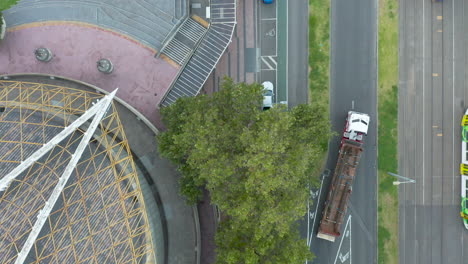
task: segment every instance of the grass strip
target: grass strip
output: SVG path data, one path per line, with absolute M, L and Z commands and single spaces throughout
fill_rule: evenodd
M 397 187 L 393 185 L 393 181 L 398 180 L 386 173 L 389 172 L 398 172 L 397 143 L 398 95 L 398 0 L 379 0 L 379 30 L 378 35 L 379 39 L 378 50 L 379 58 L 378 63 L 379 67 L 378 98 L 379 125 L 378 130 L 378 210 L 378 263 L 393 264 L 398 264 L 398 194 Z
M 309 0 L 309 101 L 312 103 L 317 103 L 325 106 L 326 110 L 329 111 L 329 73 L 330 57 L 329 53 L 330 43 L 329 39 L 330 21 L 330 0 Z
M 309 72 L 308 76 L 309 82 L 309 103 L 313 104 L 317 104 L 321 106 L 325 114 L 329 119 L 329 85 L 330 45 L 330 0 L 309 0 L 309 45 L 308 49 L 309 54 L 308 58 Z M 328 140 L 323 142 L 319 142 L 323 150 L 322 169 L 325 167 L 328 155 Z M 311 182 L 318 188 L 320 183 L 318 180 Z M 316 171 L 311 173 L 314 175 L 319 175 L 322 171 Z
M 329 91 L 330 43 L 330 0 L 309 0 L 309 55 L 308 59 L 309 71 L 309 102 L 312 104 L 317 104 L 322 106 L 325 115 L 329 117 Z M 328 141 L 320 142 L 320 146 L 325 150 L 323 154 L 325 164 L 327 157 Z

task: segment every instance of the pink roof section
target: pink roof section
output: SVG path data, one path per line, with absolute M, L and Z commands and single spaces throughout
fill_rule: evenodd
M 177 74 L 179 68 L 162 59 L 154 58 L 156 51 L 128 37 L 115 32 L 84 23 L 66 22 L 43 22 L 24 25 L 9 29 L 5 38 L 0 44 L 0 74 L 31 73 L 38 73 L 56 75 L 78 80 L 85 82 L 109 91 L 119 88 L 117 96 L 125 101 L 139 111 L 154 124 L 158 121 L 157 106 Z M 34 50 L 41 47 L 45 47 L 50 49 L 54 55 L 53 59 L 48 63 L 40 62 L 34 57 Z M 110 74 L 104 74 L 99 72 L 96 67 L 96 62 L 102 58 L 110 59 L 114 66 L 114 71 Z

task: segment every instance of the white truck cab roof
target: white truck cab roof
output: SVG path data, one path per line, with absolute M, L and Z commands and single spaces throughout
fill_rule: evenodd
M 352 111 L 348 111 L 348 121 L 347 132 L 356 131 L 354 132 L 362 133 L 367 135 L 370 118 L 369 115 L 362 113 Z
M 352 111 L 349 111 L 348 114 L 346 128 L 343 135 L 346 138 L 353 140 L 361 141 L 363 139 L 363 135 L 367 135 L 370 118 L 368 114 L 361 113 Z

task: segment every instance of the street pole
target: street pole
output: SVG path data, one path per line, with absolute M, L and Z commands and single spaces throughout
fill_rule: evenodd
M 405 180 L 406 181 L 395 181 L 394 180 L 393 185 L 399 186 L 398 185 L 406 183 L 415 183 L 416 181 L 412 179 L 396 174 L 395 173 L 387 172 L 389 175 Z

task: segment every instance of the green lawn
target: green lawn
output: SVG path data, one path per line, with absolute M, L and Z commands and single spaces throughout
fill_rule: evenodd
M 378 202 L 378 235 L 379 263 L 392 264 L 398 264 L 398 196 L 397 187 L 391 183 L 396 179 L 386 173 L 389 172 L 398 172 L 397 147 L 397 128 L 398 104 L 398 0 L 381 0 L 379 3 L 379 71 L 378 94 L 379 129 L 378 140 L 378 173 L 379 179 Z

